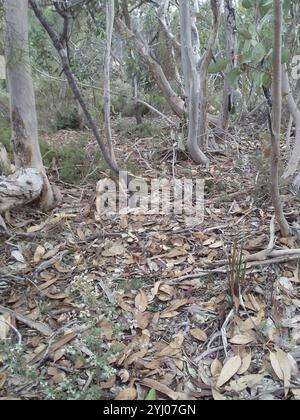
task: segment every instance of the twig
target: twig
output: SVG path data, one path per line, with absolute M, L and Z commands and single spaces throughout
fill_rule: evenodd
M 99 281 L 98 279 L 98 283 L 107 297 L 109 301 L 113 306 L 114 304 L 115 306 L 116 302 L 112 294 L 112 293 L 106 284 L 100 279 Z
M 8 313 L 12 315 L 19 321 L 33 329 L 37 330 L 38 331 L 42 334 L 46 336 L 50 336 L 54 333 L 53 332 L 50 327 L 45 324 L 41 322 L 34 321 L 28 317 L 25 316 L 20 314 L 15 311 L 0 305 L 0 312 L 3 313 Z
M 176 127 L 177 127 L 177 124 L 165 115 L 155 108 L 146 102 L 142 100 L 137 100 L 137 103 L 139 103 L 145 106 L 158 115 L 170 123 L 171 126 Z
M 18 337 L 18 345 L 21 346 L 22 344 L 22 336 L 20 332 L 10 323 L 7 321 L 3 319 L 0 319 L 0 322 L 6 325 L 14 331 Z
M 223 346 L 219 346 L 208 350 L 204 352 L 194 360 L 196 361 L 194 362 L 198 363 L 203 359 L 219 351 L 223 350 Z
M 228 345 L 227 337 L 227 333 L 226 329 L 230 321 L 234 314 L 234 309 L 232 309 L 228 315 L 221 329 L 221 333 L 224 350 L 227 359 L 228 355 L 227 349 Z

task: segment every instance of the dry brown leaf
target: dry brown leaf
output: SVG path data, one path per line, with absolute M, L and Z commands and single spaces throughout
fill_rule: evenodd
M 202 232 L 193 232 L 193 236 L 197 239 L 201 241 L 203 241 L 207 240 L 207 236 Z
M 212 395 L 214 400 L 217 401 L 225 401 L 226 399 L 226 397 L 221 394 L 221 393 L 216 390 L 217 389 L 212 388 Z
M 242 361 L 240 356 L 235 356 L 228 360 L 225 364 L 218 379 L 217 383 L 217 387 L 219 388 L 223 386 L 225 384 L 237 373 L 241 366 L 242 365 Z
M 5 373 L 0 373 L 0 390 L 3 389 L 4 386 L 6 382 L 7 378 L 7 374 Z
M 252 355 L 251 351 L 244 356 L 242 356 L 242 364 L 240 368 L 237 373 L 240 375 L 242 375 L 246 373 L 249 369 L 251 364 L 252 359 Z
M 52 294 L 48 292 L 44 292 L 45 296 L 47 296 L 49 299 L 54 300 L 63 300 L 69 297 L 69 295 L 65 293 L 62 293 Z
M 67 266 L 61 265 L 63 264 L 59 261 L 55 262 L 54 266 L 59 273 L 68 273 L 72 270 L 71 269 L 66 267 Z
M 204 330 L 197 328 L 190 330 L 190 332 L 191 336 L 202 342 L 206 342 L 208 337 L 207 338 L 207 334 Z
M 248 335 L 237 335 L 230 339 L 230 343 L 237 345 L 246 345 L 252 343 L 254 340 L 254 338 Z
M 137 310 L 134 312 L 134 316 L 137 323 L 137 327 L 143 330 L 147 328 L 151 320 L 151 317 L 154 315 L 149 312 L 146 312 L 142 313 Z
M 160 313 L 160 318 L 164 319 L 168 318 L 172 318 L 178 316 L 180 313 L 177 311 L 165 311 L 167 312 L 163 311 L 165 312 Z
M 208 246 L 212 244 L 216 241 L 216 238 L 212 237 L 210 238 L 209 238 L 205 241 L 203 242 L 203 246 Z
M 291 367 L 290 362 L 288 356 L 289 355 L 282 350 L 278 348 L 277 351 L 277 359 L 279 363 L 283 376 L 285 391 L 285 396 L 287 396 L 289 392 L 289 388 L 291 384 Z
M 7 338 L 10 328 L 9 324 L 11 324 L 11 315 L 7 313 L 2 314 L 4 315 L 0 315 L 0 340 L 4 340 Z
M 159 292 L 162 292 L 170 296 L 171 297 L 173 297 L 174 296 L 176 292 L 174 287 L 166 284 L 161 284 L 159 288 Z
M 39 290 L 45 290 L 55 283 L 59 278 L 58 276 L 55 277 L 49 280 L 41 285 L 37 286 L 39 287 Z
M 175 311 L 181 307 L 187 305 L 189 301 L 188 299 L 176 299 L 160 314 L 163 314 L 165 312 Z
M 176 248 L 172 250 L 169 253 L 165 254 L 165 257 L 169 259 L 176 258 L 181 256 L 185 256 L 187 255 L 187 251 L 184 249 L 180 248 Z
M 61 338 L 54 342 L 50 348 L 50 352 L 53 353 L 57 352 L 60 348 L 67 344 L 71 341 L 77 337 L 77 334 L 73 332 L 72 332 L 65 335 Z M 44 349 L 38 353 L 30 362 L 31 366 L 32 365 L 36 363 L 42 359 L 45 353 L 46 349 Z
M 300 401 L 300 389 L 293 389 L 292 392 L 295 398 L 295 400 L 296 400 Z
M 209 246 L 210 249 L 217 249 L 223 247 L 224 243 L 223 241 L 218 241 L 210 245 Z
M 118 375 L 120 378 L 122 383 L 124 383 L 128 382 L 130 378 L 130 374 L 128 370 L 124 369 L 121 369 L 118 374 Z
M 141 289 L 137 295 L 135 299 L 135 306 L 138 311 L 143 312 L 147 309 L 148 303 L 147 297 L 144 291 Z
M 44 247 L 40 245 L 38 245 L 35 251 L 33 259 L 34 263 L 39 263 L 41 261 L 43 256 L 45 255 L 46 251 Z
M 125 311 L 130 313 L 134 312 L 134 310 L 130 305 L 126 303 L 120 295 L 116 295 L 115 298 L 116 301 L 119 307 Z
M 110 389 L 115 385 L 116 381 L 116 375 L 113 375 L 113 376 L 106 380 L 107 381 L 100 382 L 100 385 L 101 389 Z
M 128 400 L 126 401 L 135 400 L 137 396 L 137 394 L 136 389 L 131 387 L 132 388 L 128 388 L 120 392 L 115 399 L 116 400 Z
M 263 375 L 256 374 L 258 375 L 252 374 L 254 375 L 247 375 L 240 378 L 234 381 L 230 382 L 229 386 L 231 390 L 238 393 L 243 391 L 248 388 L 252 388 L 259 384 L 260 384 L 263 379 Z
M 27 229 L 27 233 L 33 233 L 43 230 L 46 225 L 45 221 L 44 223 L 40 223 L 42 224 L 32 226 Z
M 126 250 L 125 246 L 121 243 L 120 244 L 116 244 L 114 245 L 110 248 L 103 251 L 102 254 L 103 257 L 110 257 L 121 256 L 125 254 Z
M 104 338 L 108 340 L 112 340 L 113 334 L 113 327 L 111 323 L 105 319 L 102 319 L 97 325 L 97 326 L 100 330 L 100 336 L 102 339 Z
M 276 375 L 279 379 L 283 381 L 284 379 L 283 371 L 282 370 L 279 362 L 277 358 L 277 354 L 272 352 L 270 354 L 270 359 L 272 367 Z
M 160 351 L 157 355 L 158 357 L 162 357 L 167 356 L 172 357 L 176 356 L 181 353 L 180 352 L 184 341 L 184 337 L 183 333 L 180 332 L 176 337 L 174 341 L 173 341 L 167 346 Z
M 161 285 L 161 281 L 159 281 L 155 283 L 153 288 L 151 290 L 151 295 L 149 299 L 149 302 L 152 302 L 157 295 L 160 287 Z
M 221 373 L 223 365 L 219 359 L 215 359 L 212 363 L 211 366 L 210 370 L 211 370 L 212 377 L 219 377 L 219 376 Z
M 172 390 L 167 386 L 158 382 L 158 381 L 151 379 L 146 378 L 142 380 L 141 379 L 140 383 L 145 386 L 149 388 L 154 389 L 159 392 L 163 394 L 168 396 L 170 399 L 174 400 L 178 400 L 180 396 L 180 393 L 176 392 L 175 392 Z

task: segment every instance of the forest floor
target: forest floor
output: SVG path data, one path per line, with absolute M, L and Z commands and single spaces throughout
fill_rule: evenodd
M 134 176 L 143 175 L 143 179 L 182 177 L 205 179 L 205 221 L 192 228 L 187 227 L 182 216 L 171 215 L 127 214 L 95 218 L 96 182 L 75 186 L 59 181 L 55 169 L 52 175 L 63 196 L 63 204 L 47 215 L 30 208 L 11 212 L 6 221 L 11 233 L 0 238 L 0 399 L 200 399 L 256 400 L 261 399 L 300 399 L 300 281 L 298 267 L 299 254 L 287 250 L 299 248 L 296 237 L 282 238 L 276 228 L 273 242 L 273 211 L 268 192 L 268 170 L 260 127 L 248 124 L 230 135 L 228 149 L 212 154 L 209 168 L 199 168 L 174 147 L 167 130 L 161 129 L 162 135 L 145 137 L 115 136 L 117 154 L 122 162 L 129 161 Z M 286 186 L 283 190 L 286 216 L 292 224 L 299 219 L 299 205 Z M 46 139 L 55 143 L 70 137 L 73 148 L 82 133 L 63 131 Z M 87 149 L 92 157 L 94 145 L 87 140 Z M 244 265 L 238 260 L 241 252 L 248 262 Z

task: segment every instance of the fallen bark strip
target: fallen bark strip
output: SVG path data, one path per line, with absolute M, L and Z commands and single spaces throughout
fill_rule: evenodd
M 18 171 L 13 175 L 8 177 L 0 176 L 0 214 L 5 212 L 15 207 L 25 205 L 39 198 L 42 192 L 44 181 L 42 176 L 38 170 L 31 168 L 23 169 Z
M 28 326 L 33 329 L 37 330 L 38 331 L 42 334 L 46 336 L 50 336 L 54 333 L 53 332 L 50 327 L 43 323 L 42 322 L 34 321 L 28 317 L 24 315 L 22 315 L 15 311 L 0 305 L 0 312 L 3 313 L 8 313 L 12 315 L 20 322 Z

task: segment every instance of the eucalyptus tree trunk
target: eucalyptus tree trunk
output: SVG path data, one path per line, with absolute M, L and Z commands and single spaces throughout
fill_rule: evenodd
M 294 97 L 292 93 L 289 78 L 287 67 L 286 65 L 282 65 L 282 92 L 284 97 L 287 98 L 287 107 L 295 124 L 296 129 L 295 138 L 295 145 L 293 151 L 289 160 L 287 168 L 283 176 L 285 179 L 292 175 L 296 172 L 300 158 L 300 111 L 298 107 L 297 102 Z
M 212 51 L 215 44 L 218 32 L 220 20 L 220 4 L 219 0 L 211 0 L 211 7 L 213 15 L 212 24 L 212 30 L 205 51 L 201 57 L 200 52 L 200 46 L 199 35 L 196 23 L 196 17 L 199 11 L 197 8 L 198 2 L 196 2 L 196 8 L 192 13 L 189 1 L 184 0 L 180 0 L 180 16 L 181 38 L 182 64 L 185 90 L 188 103 L 188 148 L 192 157 L 196 163 L 203 164 L 207 163 L 208 159 L 202 151 L 207 142 L 208 113 L 207 110 L 208 100 L 207 96 L 208 84 L 208 68 L 212 58 Z
M 208 109 L 207 111 L 208 103 L 208 69 L 212 59 L 213 55 L 213 49 L 215 45 L 217 39 L 220 23 L 220 0 L 210 0 L 211 9 L 212 13 L 212 26 L 209 38 L 206 46 L 205 51 L 201 58 L 199 65 L 200 65 L 199 76 L 200 74 L 200 96 L 199 119 L 199 128 L 200 144 L 201 146 L 205 144 L 207 140 L 207 128 L 209 120 Z M 215 125 L 219 126 L 219 122 Z
M 200 95 L 200 77 L 197 66 L 199 60 L 198 53 L 199 49 L 195 46 L 195 42 L 193 42 L 192 29 L 192 22 L 190 5 L 189 1 L 181 0 L 180 3 L 180 18 L 181 38 L 182 60 L 182 66 L 183 70 L 185 91 L 188 103 L 188 133 L 187 146 L 190 154 L 194 161 L 199 164 L 204 164 L 208 163 L 208 159 L 200 148 L 199 141 L 199 117 Z
M 237 65 L 237 36 L 236 19 L 235 10 L 233 4 L 233 0 L 224 0 L 224 11 L 226 22 L 226 39 L 227 45 L 226 49 L 227 51 L 228 69 L 230 70 L 234 69 Z M 234 89 L 230 85 L 226 77 L 225 77 L 224 81 L 223 98 L 221 114 L 220 116 L 221 120 L 221 127 L 224 131 L 228 128 L 229 118 L 229 114 L 231 109 L 234 105 Z
M 104 112 L 105 126 L 106 138 L 109 152 L 112 159 L 116 162 L 115 154 L 114 152 L 112 135 L 111 124 L 111 99 L 110 90 L 111 56 L 111 51 L 113 30 L 115 13 L 115 7 L 114 0 L 106 0 L 106 49 L 105 54 L 104 79 Z
M 178 96 L 171 86 L 160 64 L 150 55 L 148 46 L 145 44 L 139 35 L 134 33 L 126 24 L 124 21 L 117 17 L 116 22 L 116 26 L 120 35 L 127 40 L 129 47 L 135 50 L 140 56 L 143 61 L 148 67 L 152 75 L 174 114 L 180 117 L 184 115 L 185 109 L 184 102 L 182 98 Z
M 54 197 L 53 192 L 45 172 L 40 151 L 38 139 L 38 130 L 35 99 L 34 92 L 29 55 L 28 34 L 28 0 L 4 0 L 5 24 L 5 50 L 7 69 L 8 84 L 10 96 L 10 110 L 12 129 L 12 138 L 17 174 L 13 179 L 6 179 L 1 176 L 0 209 L 2 213 L 6 194 L 7 194 L 7 203 L 10 202 L 10 207 L 14 207 L 14 201 L 13 197 L 15 194 L 16 200 L 16 204 L 22 204 L 22 189 L 26 184 L 21 183 L 25 175 L 28 182 L 23 201 L 32 201 L 40 196 L 40 204 L 43 209 L 48 209 L 52 207 L 54 203 Z M 16 181 L 15 189 L 12 187 Z M 19 176 L 21 176 L 21 182 L 19 182 Z M 41 182 L 37 182 L 40 177 Z M 30 195 L 32 191 L 32 196 L 30 200 Z M 42 187 L 40 191 L 40 184 Z
M 280 150 L 280 138 L 282 114 L 282 66 L 281 62 L 282 52 L 282 0 L 273 0 L 274 26 L 273 60 L 273 73 L 272 96 L 272 107 L 271 130 L 271 195 L 275 211 L 276 218 L 280 228 L 282 236 L 287 237 L 290 233 L 290 229 L 283 212 L 283 207 L 280 194 L 279 185 L 279 172 Z
M 74 76 L 68 59 L 67 50 L 62 42 L 60 37 L 44 14 L 39 2 L 35 0 L 28 0 L 37 18 L 48 34 L 59 56 L 65 76 L 74 95 L 81 107 L 86 120 L 92 131 L 106 162 L 109 166 L 118 175 L 120 171 L 117 163 L 108 150 L 95 121 L 92 116 L 87 104 L 78 86 L 78 84 Z

